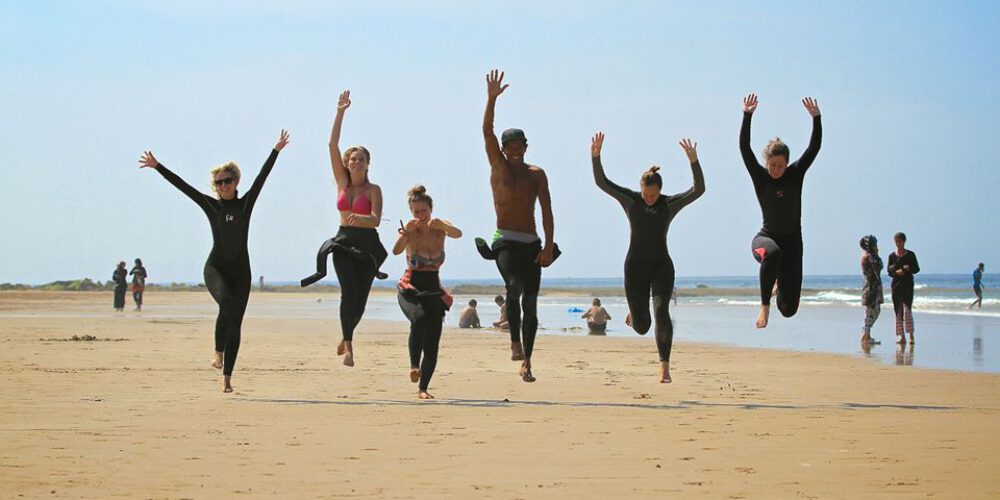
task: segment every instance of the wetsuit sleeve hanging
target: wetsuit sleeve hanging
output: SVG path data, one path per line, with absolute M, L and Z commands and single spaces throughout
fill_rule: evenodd
M 600 189 L 618 201 L 627 212 L 634 202 L 638 194 L 622 187 L 609 180 L 606 176 L 599 156 L 592 158 L 593 173 L 595 182 Z

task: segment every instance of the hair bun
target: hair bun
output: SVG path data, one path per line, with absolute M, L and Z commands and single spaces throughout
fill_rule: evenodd
M 425 194 L 427 190 L 425 186 L 418 184 L 409 190 L 408 195 L 411 197 Z
M 647 171 L 649 173 L 657 173 L 660 169 L 660 167 L 656 165 L 652 165 Z

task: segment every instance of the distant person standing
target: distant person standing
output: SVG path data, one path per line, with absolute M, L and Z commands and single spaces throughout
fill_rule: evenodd
M 481 328 L 481 325 L 477 310 L 477 301 L 474 299 L 470 299 L 467 306 L 460 311 L 459 326 L 461 328 Z
M 127 277 L 126 264 L 124 261 L 120 261 L 113 273 L 112 279 L 115 284 L 114 293 L 114 299 L 113 306 L 116 311 L 124 311 L 125 299 L 127 288 Z
M 134 267 L 130 270 L 129 274 L 132 275 L 132 283 L 131 287 L 133 295 L 133 298 L 136 304 L 136 311 L 141 311 L 143 299 L 143 296 L 147 274 L 146 270 L 143 265 L 141 259 L 136 258 L 134 262 Z
M 862 303 L 866 309 L 863 331 L 861 341 L 862 345 L 872 345 L 881 343 L 871 337 L 871 330 L 880 315 L 881 306 L 884 302 L 884 295 L 882 281 L 880 274 L 883 268 L 883 261 L 879 256 L 877 238 L 873 235 L 867 235 L 860 240 L 860 246 L 863 251 L 861 258 L 861 267 L 864 280 L 862 292 Z
M 893 305 L 896 319 L 896 333 L 899 345 L 905 343 L 905 332 L 910 334 L 910 344 L 915 344 L 912 311 L 912 307 L 914 295 L 914 275 L 920 271 L 916 254 L 905 248 L 906 235 L 900 231 L 894 235 L 896 250 L 889 255 L 887 271 L 892 279 L 891 285 Z
M 983 273 L 985 268 L 984 263 L 980 263 L 973 273 L 973 289 L 977 298 L 973 303 L 969 305 L 969 310 L 976 306 L 981 309 L 982 301 L 982 293 L 983 289 L 982 280 Z
M 592 305 L 580 318 L 586 319 L 590 334 L 605 335 L 607 327 L 607 322 L 612 319 L 609 313 L 602 306 L 599 298 L 593 298 Z

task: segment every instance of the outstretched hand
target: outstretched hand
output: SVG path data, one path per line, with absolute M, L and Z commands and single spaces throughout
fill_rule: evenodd
M 745 97 L 743 101 L 743 109 L 745 113 L 751 113 L 751 114 L 755 111 L 758 104 L 758 98 L 755 93 L 751 93 Z
M 698 162 L 697 151 L 697 143 L 695 142 L 693 143 L 688 137 L 678 142 L 683 149 L 688 158 L 690 163 L 694 163 Z
M 596 158 L 600 156 L 601 154 L 604 138 L 603 132 L 597 132 L 592 139 L 591 149 L 592 157 Z
M 280 152 L 289 142 L 290 137 L 288 132 L 283 128 L 280 133 L 279 139 L 274 147 L 275 150 Z
M 340 95 L 338 99 L 338 112 L 343 112 L 347 110 L 351 105 L 350 94 L 350 90 L 344 90 Z
M 806 97 L 802 99 L 802 103 L 806 109 L 812 117 L 818 117 L 821 113 L 818 105 L 818 101 L 811 97 Z
M 497 98 L 510 84 L 502 84 L 504 73 L 494 69 L 487 74 L 486 77 L 488 94 L 489 98 Z
M 145 151 L 139 160 L 140 168 L 156 168 L 159 164 L 159 163 L 152 153 L 151 151 Z

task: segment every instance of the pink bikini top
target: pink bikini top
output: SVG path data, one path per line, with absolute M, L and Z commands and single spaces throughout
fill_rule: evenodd
M 340 191 L 337 202 L 337 208 L 341 211 L 348 211 L 352 213 L 363 215 L 370 215 L 372 212 L 372 204 L 364 192 L 360 193 L 355 199 L 352 206 L 350 203 L 346 186 L 345 188 Z

